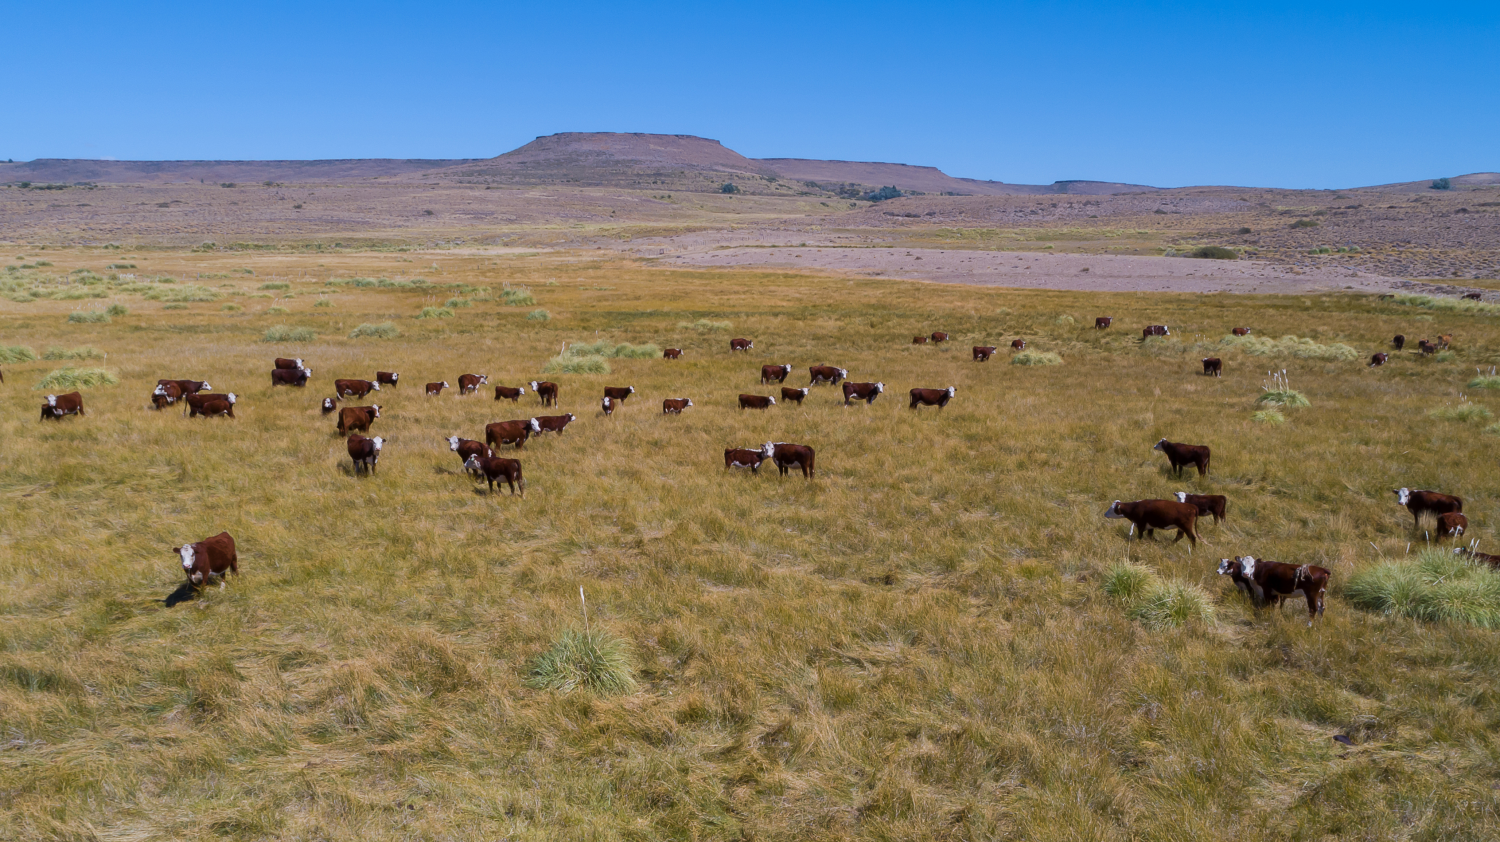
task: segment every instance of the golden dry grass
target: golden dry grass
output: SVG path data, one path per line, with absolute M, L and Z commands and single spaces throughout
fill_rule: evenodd
M 1491 540 L 1499 484 L 1476 426 L 1425 417 L 1500 353 L 1500 331 L 1482 314 L 1427 313 L 1355 296 L 1260 298 L 1023 292 L 743 272 L 671 272 L 571 255 L 512 257 L 128 254 L 151 273 L 256 271 L 220 288 L 247 308 L 225 314 L 214 301 L 169 311 L 121 293 L 132 312 L 108 325 L 67 325 L 65 301 L 0 302 L 6 346 L 97 346 L 122 384 L 85 391 L 88 416 L 40 424 L 34 383 L 55 363 L 6 364 L 0 411 L 6 466 L 0 485 L 0 737 L 0 839 L 662 839 L 1488 839 L 1500 834 L 1500 700 L 1495 633 L 1362 613 L 1339 594 L 1352 571 L 1403 555 L 1414 534 L 1389 489 L 1402 484 L 1463 494 L 1473 534 Z M 557 375 L 574 426 L 525 447 L 526 499 L 477 493 L 442 437 L 482 438 L 483 423 L 542 413 L 529 393 L 519 408 L 481 396 L 425 398 L 420 384 L 474 371 L 507 386 L 533 379 L 564 343 L 608 341 L 686 348 L 684 360 L 614 359 L 610 376 Z M 582 630 L 577 589 L 587 592 L 591 624 L 630 643 L 639 690 L 607 698 L 530 689 L 529 665 L 566 630 Z M 1252 357 L 1226 348 L 1223 379 L 1199 377 L 1199 349 L 1238 325 L 1376 351 L 1390 335 L 1455 334 L 1454 363 L 1394 354 L 1388 366 Z M 1256 615 L 1214 572 L 1219 556 L 1240 554 L 1326 566 L 1334 575 L 1327 615 L 1309 630 L 1298 607 Z M 1217 624 L 1151 632 L 1102 590 L 1105 573 L 1125 559 L 1216 596 Z M 1100 517 L 1111 500 L 1166 496 L 1177 489 L 1228 494 L 1229 521 L 1199 528 L 1212 547 L 1129 542 L 1123 524 Z M 403 386 L 373 394 L 386 444 L 376 476 L 358 479 L 319 402 L 335 377 L 372 377 L 376 368 L 401 371 Z M 888 387 L 875 405 L 843 408 L 831 387 L 814 387 L 805 405 L 742 413 L 733 403 L 767 364 L 832 365 Z M 226 530 L 239 540 L 241 577 L 168 610 L 160 602 L 183 577 L 169 547 Z M 199 377 L 240 396 L 234 421 L 147 410 L 152 383 L 163 377 Z M 770 440 L 816 446 L 818 479 L 723 471 L 722 449 Z M 455 292 L 323 286 L 334 272 L 491 288 L 449 319 L 411 318 Z M 1270 366 L 1289 368 L 1311 403 L 1277 426 L 1250 420 Z M 1163 437 L 1215 447 L 1211 477 L 1173 480 L 1151 444 Z M 971 362 L 967 348 L 1021 336 L 1066 364 L 1036 367 Z M 268 386 L 273 356 L 302 356 L 315 372 L 306 390 Z M 526 284 L 554 318 L 540 323 L 497 300 L 503 283 Z M 947 410 L 907 410 L 907 388 L 954 386 Z M 315 329 L 316 341 L 285 346 L 260 339 L 274 324 Z M 603 385 L 638 389 L 611 420 L 597 410 Z M 106 261 L 102 253 L 47 251 L 60 273 Z M 399 339 L 346 339 L 359 323 L 398 322 Z M 1175 337 L 1142 348 L 1130 326 L 1167 321 Z M 290 280 L 292 299 L 247 298 L 269 280 Z M 955 341 L 914 348 L 909 337 L 939 329 Z M 664 397 L 693 398 L 682 417 L 660 415 Z M 726 334 L 685 329 L 700 319 L 733 324 Z M 754 337 L 754 352 L 729 355 L 729 336 Z M 1116 317 L 1112 332 L 1081 328 L 1103 313 Z

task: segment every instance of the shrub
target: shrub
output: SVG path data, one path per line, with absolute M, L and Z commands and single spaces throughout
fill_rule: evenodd
M 114 270 L 137 269 L 136 265 L 132 263 L 110 263 L 106 268 Z
M 1441 622 L 1467 625 L 1488 629 L 1500 629 L 1500 575 L 1481 564 L 1446 551 L 1432 549 L 1418 552 L 1413 560 L 1385 562 L 1355 573 L 1344 587 L 1344 596 L 1355 605 L 1365 610 L 1429 622 Z
M 868 201 L 874 202 L 878 202 L 896 198 L 904 195 L 903 191 L 894 186 L 883 186 L 877 190 L 867 194 L 863 198 Z
M 611 368 L 605 359 L 599 356 L 580 356 L 565 352 L 550 359 L 543 367 L 543 373 L 594 374 L 607 374 L 611 372 Z
M 65 390 L 117 385 L 119 381 L 117 376 L 103 368 L 83 368 L 65 367 L 48 373 L 33 389 L 38 390 Z
M 118 304 L 112 304 L 105 310 L 106 314 L 112 317 L 122 317 L 128 315 L 129 311 L 125 306 Z
M 1247 235 L 1252 233 L 1252 229 L 1248 227 L 1240 227 L 1235 233 L 1239 235 Z
M 1129 616 L 1153 631 L 1179 627 L 1193 621 L 1211 626 L 1215 621 L 1216 615 L 1210 595 L 1201 586 L 1192 583 L 1170 582 L 1158 582 L 1147 589 L 1129 609 Z
M 1439 190 L 1451 190 L 1452 186 L 1450 178 L 1445 177 L 1434 180 L 1430 185 L 1430 189 Z
M 1493 416 L 1490 410 L 1483 406 L 1463 401 L 1455 406 L 1437 408 L 1428 412 L 1429 417 L 1440 420 L 1458 421 L 1463 422 L 1488 420 Z
M 287 308 L 280 306 L 273 306 L 268 308 L 265 312 L 271 315 L 280 315 L 285 314 L 288 312 Z
M 258 288 L 261 290 L 286 290 L 290 289 L 290 283 L 284 282 L 267 282 L 261 284 Z
M 455 297 L 447 300 L 443 306 L 452 309 L 471 307 L 473 302 L 468 299 Z
M 321 298 L 313 305 L 318 308 L 330 308 L 334 306 L 330 298 Z
M 568 693 L 580 688 L 602 695 L 634 692 L 637 687 L 631 650 L 626 642 L 605 632 L 568 630 L 533 661 L 526 684 L 534 688 Z
M 742 192 L 740 188 L 731 182 L 726 182 L 720 186 L 720 192 L 726 194 L 737 194 Z
M 502 304 L 509 306 L 531 306 L 536 304 L 536 300 L 529 290 L 525 288 L 514 288 L 506 287 L 501 294 Z
M 1026 350 L 1016 354 L 1011 359 L 1011 365 L 1036 366 L 1062 365 L 1063 360 L 1060 355 L 1052 352 L 1047 352 Z
M 1127 562 L 1120 562 L 1111 566 L 1104 576 L 1103 590 L 1108 596 L 1128 602 L 1133 602 L 1142 596 L 1155 582 L 1155 574 L 1148 568 L 1141 565 Z
M 186 304 L 178 303 L 171 303 L 163 306 L 162 310 L 185 310 L 189 309 Z
M 1314 228 L 1319 226 L 1318 221 L 1307 219 L 1299 219 L 1292 223 L 1290 227 L 1294 229 Z
M 112 320 L 106 312 L 98 310 L 90 311 L 75 311 L 69 314 L 66 322 L 73 323 L 84 323 L 89 324 L 108 323 Z
M 0 364 L 13 364 L 23 362 L 33 361 L 37 359 L 35 352 L 30 348 L 25 346 L 0 346 Z
M 422 319 L 436 319 L 453 317 L 454 313 L 452 309 L 427 306 L 423 308 L 415 318 Z
M 86 346 L 69 349 L 58 347 L 50 347 L 42 357 L 46 360 L 66 360 L 99 359 L 105 358 L 106 354 L 98 349 Z
M 1275 425 L 1284 424 L 1286 419 L 1282 412 L 1277 409 L 1271 408 L 1254 412 L 1251 417 L 1252 421 L 1260 423 L 1269 423 Z
M 1192 258 L 1226 260 L 1235 260 L 1239 257 L 1238 253 L 1231 249 L 1219 246 L 1201 246 L 1188 253 L 1188 257 Z
M 365 323 L 360 325 L 349 334 L 349 338 L 353 339 L 366 337 L 388 339 L 401 336 L 399 329 L 391 322 L 384 323 L 374 324 Z
M 316 332 L 306 327 L 292 327 L 284 325 L 276 325 L 267 329 L 263 335 L 261 342 L 310 342 L 316 338 Z
M 1352 361 L 1361 359 L 1360 353 L 1350 346 L 1341 343 L 1319 344 L 1308 338 L 1285 336 L 1276 341 L 1268 337 L 1246 336 L 1227 336 L 1218 342 L 1221 347 L 1235 348 L 1253 356 L 1288 356 L 1300 359 L 1312 359 L 1332 361 Z
M 549 321 L 551 317 L 550 313 L 544 309 L 539 309 L 529 312 L 526 318 L 529 320 L 538 321 Z
M 243 309 L 240 305 L 233 303 L 224 303 L 220 309 L 224 312 L 235 312 Z
M 728 321 L 716 321 L 705 319 L 699 319 L 692 322 L 682 322 L 678 324 L 679 329 L 692 330 L 700 333 L 717 332 L 724 332 L 732 329 L 732 323 Z

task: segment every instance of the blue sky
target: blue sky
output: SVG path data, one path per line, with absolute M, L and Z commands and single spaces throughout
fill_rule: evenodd
M 890 161 L 938 166 L 953 175 L 1026 183 L 1082 178 L 1161 185 L 1216 184 L 1336 188 L 1500 169 L 1500 2 L 1358 2 L 702 3 L 347 3 L 11 2 L 0 5 L 1 160 L 43 157 L 236 159 L 491 156 L 559 131 L 632 131 L 695 134 L 716 139 L 747 156 Z

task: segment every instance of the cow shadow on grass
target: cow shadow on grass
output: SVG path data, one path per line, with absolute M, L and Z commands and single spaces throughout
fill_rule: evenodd
M 191 582 L 185 581 L 163 600 L 165 607 L 169 608 L 173 607 L 182 602 L 188 601 L 194 598 L 197 589 Z

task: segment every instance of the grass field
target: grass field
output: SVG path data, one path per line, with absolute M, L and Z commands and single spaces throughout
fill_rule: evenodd
M 1362 296 L 1244 297 L 1029 292 L 764 273 L 666 271 L 566 254 L 514 257 L 79 252 L 47 249 L 55 276 L 117 260 L 213 289 L 216 300 L 175 301 L 104 283 L 88 307 L 127 306 L 110 324 L 69 324 L 76 300 L 0 300 L 0 346 L 33 348 L 0 367 L 0 524 L 0 839 L 794 839 L 985 840 L 1493 839 L 1500 835 L 1500 646 L 1493 631 L 1368 613 L 1341 596 L 1354 571 L 1405 558 L 1423 542 L 1390 491 L 1401 484 L 1463 495 L 1473 537 L 1491 552 L 1500 488 L 1484 423 L 1429 419 L 1500 358 L 1500 329 L 1486 313 L 1433 311 Z M 611 375 L 554 375 L 575 424 L 522 450 L 527 497 L 481 494 L 442 439 L 481 438 L 485 422 L 543 414 L 529 393 L 518 408 L 480 396 L 425 398 L 420 384 L 474 371 L 507 386 L 533 380 L 565 344 L 608 342 L 685 348 L 683 360 L 610 358 Z M 636 691 L 612 695 L 533 689 L 529 670 L 555 640 L 586 629 L 578 589 L 587 595 L 589 631 L 623 639 L 635 664 Z M 1244 554 L 1330 569 L 1328 614 L 1309 629 L 1302 607 L 1256 613 L 1215 572 L 1219 557 Z M 1129 541 L 1126 524 L 1101 517 L 1111 501 L 1167 496 L 1178 489 L 1229 495 L 1228 522 L 1198 526 L 1209 546 Z M 400 371 L 402 386 L 373 394 L 386 444 L 375 476 L 357 478 L 321 402 L 336 377 L 372 377 L 376 369 Z M 1216 621 L 1153 631 L 1103 586 L 1122 561 L 1141 565 L 1164 585 L 1206 589 Z M 834 388 L 814 387 L 805 404 L 739 412 L 737 393 L 779 394 L 756 383 L 761 363 L 792 363 L 797 387 L 811 364 L 830 363 L 887 386 L 874 405 L 843 408 Z M 227 530 L 238 540 L 241 577 L 170 609 L 161 602 L 183 579 L 173 546 Z M 158 377 L 201 378 L 239 396 L 235 421 L 147 409 Z M 84 390 L 87 416 L 40 423 L 38 381 L 65 365 L 108 369 L 121 383 Z M 817 479 L 724 471 L 722 450 L 774 440 L 816 447 Z M 1364 360 L 1316 360 L 1219 343 L 1238 324 L 1265 336 L 1353 346 Z M 1455 358 L 1444 363 L 1405 351 L 1377 370 L 1363 362 L 1398 332 L 1414 338 L 1453 333 Z M 1173 478 L 1152 445 L 1162 437 L 1214 447 L 1212 476 Z M 1310 407 L 1283 407 L 1284 424 L 1252 421 L 1267 372 L 1284 368 Z M 968 347 L 1020 338 L 1062 365 L 974 364 Z M 303 357 L 315 374 L 306 390 L 268 385 L 272 357 Z M 906 409 L 908 388 L 956 386 L 946 411 Z M 638 390 L 609 420 L 597 408 L 604 385 Z M 397 325 L 399 338 L 347 338 L 361 323 Z M 261 341 L 273 326 L 314 331 L 304 342 Z M 49 348 L 96 350 L 81 362 L 40 359 Z M 472 301 L 444 318 L 415 318 L 455 296 Z M 1169 323 L 1174 336 L 1141 344 L 1139 325 Z M 504 285 L 529 288 L 535 304 L 504 305 Z M 660 414 L 665 397 L 694 399 L 680 418 Z M 910 346 L 911 336 L 950 331 L 948 345 Z M 1208 355 L 1224 358 L 1222 379 L 1198 375 Z M 732 336 L 754 338 L 750 354 L 729 354 Z M 1500 394 L 1476 389 L 1467 400 L 1494 406 Z M 1114 316 L 1112 331 L 1089 330 L 1096 315 Z M 389 286 L 327 282 L 388 277 Z

